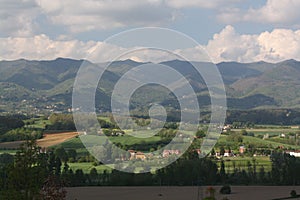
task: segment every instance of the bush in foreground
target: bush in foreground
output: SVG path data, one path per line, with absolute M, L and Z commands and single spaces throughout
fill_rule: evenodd
M 223 194 L 231 194 L 231 187 L 228 185 L 223 186 L 220 190 L 220 193 Z
M 290 192 L 290 196 L 294 198 L 297 197 L 297 194 L 295 190 L 293 190 Z

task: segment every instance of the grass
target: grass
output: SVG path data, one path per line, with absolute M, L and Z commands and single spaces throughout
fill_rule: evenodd
M 151 142 L 157 142 L 161 140 L 161 137 L 157 136 L 154 136 L 150 138 L 137 138 L 127 135 L 123 135 L 125 136 L 112 136 L 108 137 L 109 140 L 114 143 L 119 143 L 123 145 L 128 145 L 128 146 L 136 144 L 140 144 L 146 142 L 144 143 Z M 78 137 L 74 137 L 76 138 L 73 138 L 58 145 L 64 146 L 62 147 L 66 148 L 71 148 L 78 149 L 85 148 L 80 138 Z M 93 142 L 95 141 L 92 136 L 91 138 L 87 140 L 88 144 L 89 142 Z M 96 136 L 94 137 L 99 137 L 100 136 Z M 91 141 L 88 141 L 89 140 Z
M 16 154 L 17 150 L 7 149 L 2 149 L 1 151 L 0 149 L 0 154 L 9 153 L 7 154 L 12 154 L 12 155 Z
M 131 145 L 145 143 L 149 143 L 158 142 L 162 140 L 162 138 L 158 136 L 154 136 L 149 138 L 138 138 L 127 135 L 123 135 L 125 136 L 113 137 L 109 137 L 110 141 L 114 143 L 119 143 L 123 145 L 127 145 L 129 146 Z
M 34 120 L 34 124 L 31 124 L 26 127 L 28 127 L 32 128 L 43 129 L 43 130 L 47 127 L 45 126 L 51 124 L 49 120 L 44 120 L 40 118 L 33 118 L 35 119 L 25 120 L 24 123 L 26 123 L 28 121 Z
M 232 173 L 234 170 L 234 166 L 235 164 L 235 168 L 248 171 L 248 162 L 250 162 L 252 167 L 253 167 L 253 159 L 255 159 L 256 165 L 256 170 L 258 174 L 260 168 L 263 166 L 266 173 L 267 172 L 271 171 L 271 163 L 272 165 L 270 158 L 267 156 L 258 156 L 256 157 L 228 157 L 223 158 L 226 172 Z M 217 161 L 218 168 L 220 169 L 221 162 L 219 161 Z
M 286 144 L 278 142 L 267 140 L 269 139 L 264 140 L 256 137 L 247 136 L 243 136 L 243 142 L 241 143 L 245 144 L 247 143 L 252 144 L 258 147 L 272 148 L 272 149 L 276 148 L 280 146 L 284 146 L 286 148 L 298 149 L 300 148 L 298 145 L 294 145 Z M 238 151 L 237 150 L 238 146 L 234 141 L 230 141 L 228 140 L 226 135 L 221 135 L 217 143 L 218 146 L 226 146 L 224 147 L 230 146 L 232 150 Z
M 85 162 L 81 163 L 75 162 L 77 163 L 68 163 L 69 167 L 73 170 L 74 173 L 77 169 L 81 169 L 84 173 L 90 173 L 90 171 L 93 167 L 94 168 L 96 169 L 98 173 L 103 173 L 105 169 L 109 174 L 112 170 L 112 168 L 107 165 L 102 165 L 94 166 L 93 163 L 89 162 Z
M 264 135 L 265 134 L 274 135 L 278 135 L 284 133 L 284 134 L 291 133 L 296 133 L 300 131 L 299 129 L 286 128 L 282 127 L 275 127 L 273 128 L 269 127 L 267 128 L 256 128 L 244 129 L 248 132 L 251 132 L 257 135 L 260 134 Z M 243 129 L 234 129 L 231 131 L 237 132 L 241 132 Z
M 244 136 L 243 138 L 243 142 L 246 143 L 250 143 L 254 144 L 258 146 L 263 146 L 268 147 L 270 145 L 274 148 L 278 147 L 279 146 L 289 147 L 295 149 L 299 149 L 300 147 L 298 145 L 294 145 L 286 144 L 281 143 L 268 140 L 263 140 L 259 138 L 247 136 Z

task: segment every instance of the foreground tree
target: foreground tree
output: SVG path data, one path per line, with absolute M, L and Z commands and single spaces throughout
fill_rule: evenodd
M 4 180 L 5 184 L 5 188 L 1 188 L 0 199 L 8 199 L 12 200 L 16 199 L 20 200 L 45 199 L 40 194 L 42 188 L 47 188 L 46 180 L 50 178 L 48 177 L 54 176 L 53 171 L 50 171 L 49 164 L 48 154 L 42 152 L 40 147 L 38 147 L 35 140 L 29 140 L 22 144 L 19 150 L 16 154 L 14 159 L 14 163 L 6 170 L 7 172 L 6 180 Z M 60 182 L 59 177 L 57 176 L 57 182 Z M 57 186 L 61 188 L 61 184 Z

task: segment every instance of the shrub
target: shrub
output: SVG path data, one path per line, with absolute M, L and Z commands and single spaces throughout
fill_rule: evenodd
M 297 194 L 295 190 L 293 190 L 290 192 L 290 196 L 294 198 L 297 197 Z
M 220 193 L 223 194 L 231 194 L 231 187 L 228 185 L 223 186 L 220 190 Z

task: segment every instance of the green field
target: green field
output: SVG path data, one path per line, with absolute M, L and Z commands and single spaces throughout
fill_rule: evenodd
M 279 147 L 279 146 L 283 146 L 286 148 L 299 149 L 300 147 L 300 146 L 281 143 L 273 141 L 267 140 L 269 139 L 264 140 L 256 137 L 247 136 L 243 136 L 243 144 L 253 144 L 253 145 L 258 147 L 273 148 L 273 149 Z M 234 142 L 227 139 L 227 135 L 221 135 L 217 143 L 217 146 L 229 146 L 233 147 L 230 149 L 235 150 L 237 150 L 238 146 L 239 145 L 234 144 Z
M 112 168 L 106 165 L 102 165 L 94 166 L 93 163 L 89 162 L 85 162 L 81 163 L 75 162 L 77 163 L 68 163 L 69 167 L 73 170 L 74 173 L 77 169 L 79 169 L 83 170 L 84 173 L 90 173 L 90 171 L 93 167 L 94 168 L 96 169 L 98 173 L 102 173 L 105 169 L 109 174 L 112 170 Z
M 271 163 L 272 165 L 270 158 L 267 156 L 258 156 L 256 157 L 225 157 L 223 158 L 226 172 L 232 173 L 234 170 L 234 166 L 239 169 L 248 171 L 248 165 L 249 161 L 250 163 L 253 168 L 253 160 L 255 160 L 256 164 L 256 171 L 259 172 L 259 170 L 263 165 L 265 172 L 267 172 L 271 171 Z M 219 170 L 220 169 L 221 161 L 222 160 L 220 160 L 216 162 L 218 166 Z
M 49 125 L 50 123 L 50 121 L 49 120 L 45 120 L 40 118 L 35 118 L 28 120 L 24 120 L 25 125 L 27 121 L 28 122 L 33 121 L 35 122 L 32 124 L 26 125 L 27 127 L 41 129 L 45 129 L 46 125 Z
M 125 136 L 112 136 L 108 137 L 109 140 L 114 143 L 119 143 L 123 145 L 132 145 L 136 144 L 145 143 L 159 142 L 161 139 L 162 138 L 158 136 L 154 136 L 149 138 L 138 138 L 127 135 L 123 135 Z M 57 146 L 62 146 L 65 148 L 70 148 L 79 149 L 84 148 L 84 145 L 82 143 L 80 138 L 79 137 L 75 137 Z M 93 138 L 91 138 L 90 141 L 92 143 L 94 142 Z M 96 136 L 94 137 L 98 137 L 100 136 Z
M 1 149 L 0 152 L 0 154 L 9 153 L 7 154 L 12 154 L 12 155 L 16 154 L 17 150 L 6 149 L 8 150 Z
M 275 125 L 272 127 L 268 126 L 267 128 L 257 128 L 239 129 L 232 129 L 232 131 L 237 132 L 242 132 L 240 131 L 245 130 L 250 133 L 251 132 L 255 134 L 256 135 L 260 135 L 269 134 L 270 136 L 274 135 L 278 135 L 284 133 L 284 134 L 293 133 L 300 133 L 300 130 L 298 129 L 294 129 L 289 127 L 275 126 Z

